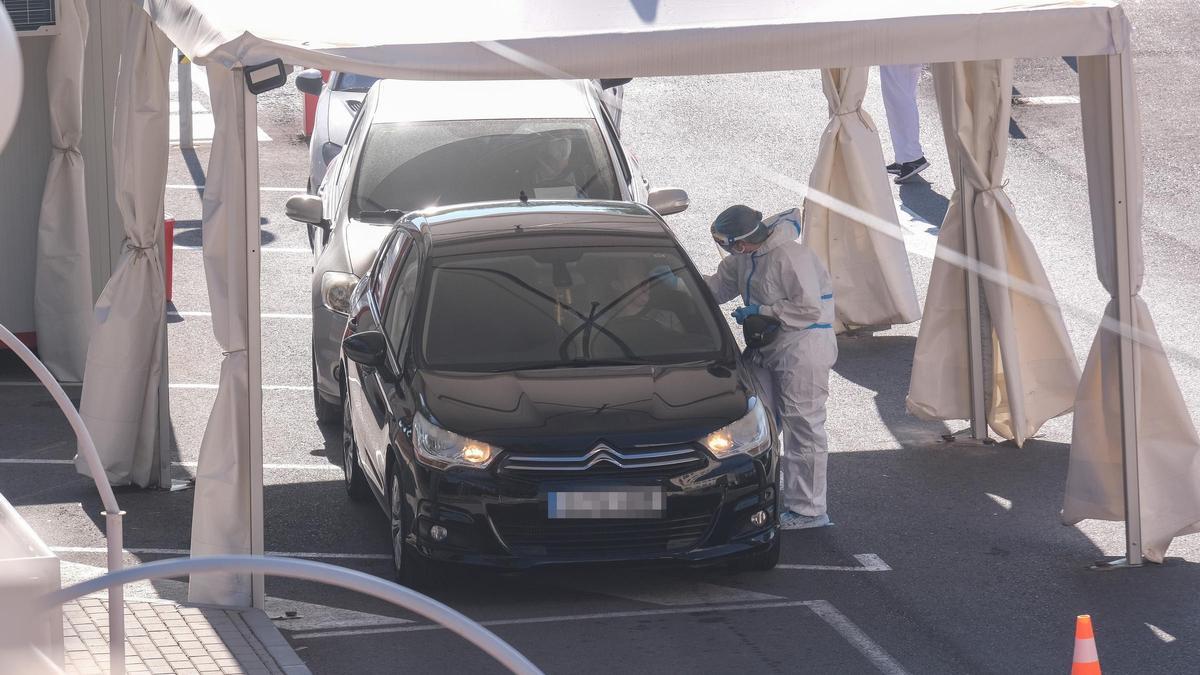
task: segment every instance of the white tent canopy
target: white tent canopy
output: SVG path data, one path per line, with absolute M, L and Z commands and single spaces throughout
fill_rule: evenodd
M 891 63 L 962 62 L 1062 55 L 1081 56 L 1081 79 L 1089 72 L 1083 106 L 1096 106 L 1085 134 L 1098 263 L 1102 280 L 1114 298 L 1108 315 L 1138 332 L 1110 333 L 1093 352 L 1077 401 L 1088 406 L 1089 419 L 1119 420 L 1087 429 L 1086 444 L 1074 443 L 1067 499 L 1069 519 L 1125 517 L 1130 562 L 1142 562 L 1140 488 L 1145 487 L 1157 503 L 1176 503 L 1167 527 L 1154 528 L 1146 555 L 1159 560 L 1173 536 L 1200 522 L 1197 476 L 1163 469 L 1195 466 L 1200 447 L 1182 404 L 1155 419 L 1176 432 L 1139 433 L 1138 391 L 1171 391 L 1171 401 L 1183 401 L 1164 358 L 1152 359 L 1154 368 L 1137 369 L 1159 345 L 1136 340 L 1154 327 L 1138 295 L 1140 276 L 1140 163 L 1129 51 L 1131 29 L 1120 6 L 1105 0 L 928 0 L 918 4 L 879 0 L 758 0 L 592 0 L 586 3 L 534 0 L 486 3 L 445 0 L 434 3 L 387 3 L 368 0 L 342 0 L 334 13 L 318 0 L 134 0 L 162 33 L 198 63 L 222 69 L 250 69 L 270 61 L 409 79 L 488 79 L 629 77 L 857 67 Z M 202 457 L 197 498 L 193 536 L 206 551 L 261 552 L 261 392 L 258 303 L 259 285 L 257 148 L 254 143 L 255 99 L 238 86 L 239 95 L 215 96 L 216 136 L 207 179 L 222 192 L 205 198 L 206 267 L 214 316 L 227 317 L 217 331 L 221 344 L 234 353 L 223 362 L 218 403 L 205 438 L 204 452 L 221 452 L 221 457 Z M 140 91 L 122 93 L 117 106 L 136 106 L 168 96 L 160 77 L 145 77 Z M 245 583 L 208 583 L 200 601 L 245 604 Z M 159 193 L 166 178 L 141 171 L 134 191 Z M 239 517 L 244 527 L 222 538 L 223 517 Z M 129 63 L 144 61 L 148 50 L 127 44 Z M 972 397 L 981 399 L 982 377 L 971 376 Z M 145 297 L 155 300 L 162 288 L 146 280 Z M 138 354 L 130 354 L 129 370 L 146 370 Z M 261 582 L 254 583 L 254 600 L 261 603 Z M 848 204 L 871 216 L 870 204 Z M 238 246 L 245 264 L 234 263 Z
M 324 1 L 140 0 L 159 26 L 184 52 L 201 64 L 215 63 L 231 68 L 282 58 L 286 62 L 402 79 L 520 79 L 547 74 L 537 63 L 576 78 L 666 76 L 1047 56 L 1109 54 L 1123 51 L 1129 46 L 1129 25 L 1117 3 L 1105 0 L 927 0 L 909 4 L 876 0 L 755 0 L 591 0 L 585 3 L 539 0 L 406 2 L 388 3 L 371 0 L 342 0 L 333 13 Z

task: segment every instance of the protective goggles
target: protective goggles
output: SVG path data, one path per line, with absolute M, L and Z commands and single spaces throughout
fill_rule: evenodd
M 715 243 L 727 252 L 734 253 L 734 246 L 740 241 L 748 240 L 760 231 L 764 226 L 760 224 L 754 228 L 743 234 L 735 236 L 727 236 L 717 232 L 711 232 Z

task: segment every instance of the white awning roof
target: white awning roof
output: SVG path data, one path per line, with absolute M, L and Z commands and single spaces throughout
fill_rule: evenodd
M 282 58 L 287 63 L 403 79 L 502 79 L 667 76 L 1007 58 L 1109 54 L 1126 50 L 1131 28 L 1119 4 L 1110 0 L 925 0 L 907 3 L 885 0 L 588 0 L 586 4 L 556 0 L 447 0 L 387 3 L 371 0 L 138 0 L 159 26 L 182 51 L 200 63 L 237 67 Z

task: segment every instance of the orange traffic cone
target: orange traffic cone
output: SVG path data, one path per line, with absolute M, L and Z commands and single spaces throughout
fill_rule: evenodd
M 1090 615 L 1078 615 L 1076 624 L 1074 652 L 1071 675 L 1101 675 L 1101 671 L 1095 639 Z

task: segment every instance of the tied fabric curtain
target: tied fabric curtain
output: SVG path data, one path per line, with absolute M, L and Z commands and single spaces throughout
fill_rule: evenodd
M 1112 297 L 1088 356 L 1076 398 L 1069 467 L 1062 516 L 1063 523 L 1070 525 L 1085 519 L 1125 520 L 1120 359 L 1121 331 L 1133 337 L 1133 384 L 1141 511 L 1142 547 L 1146 559 L 1161 563 L 1173 537 L 1200 531 L 1200 442 L 1148 308 L 1139 294 L 1144 274 L 1141 228 L 1143 185 L 1140 131 L 1131 60 L 1127 53 L 1116 56 L 1083 57 L 1078 59 L 1083 129 L 1098 278 Z M 1130 325 L 1122 326 L 1117 321 L 1118 293 L 1115 191 L 1123 167 L 1132 316 Z M 1117 167 L 1113 159 L 1113 134 L 1124 135 L 1125 166 Z M 1113 119 L 1114 97 L 1123 94 L 1122 123 Z M 1119 77 L 1122 91 L 1112 91 L 1109 85 L 1111 76 Z
M 258 237 L 258 223 L 247 225 L 244 161 L 245 130 L 241 114 L 245 92 L 241 72 L 214 66 L 207 69 L 215 129 L 203 198 L 203 255 L 214 334 L 224 353 L 217 394 L 200 448 L 196 476 L 191 545 L 191 555 L 251 554 L 251 494 L 248 365 L 247 357 L 248 327 L 246 248 L 248 232 Z M 193 574 L 189 586 L 189 601 L 227 606 L 251 605 L 251 575 L 235 573 Z
M 938 239 L 939 252 L 932 269 L 924 316 L 917 341 L 907 406 L 910 412 L 923 419 L 962 419 L 970 416 L 968 329 L 966 307 L 966 271 L 943 258 L 942 250 L 965 252 L 962 176 L 967 185 L 976 236 L 981 285 L 992 330 L 992 360 L 983 367 L 990 372 L 991 390 L 986 413 L 988 425 L 1001 436 L 1022 446 L 1046 421 L 1071 410 L 1080 374 L 1062 315 L 1038 255 L 1017 218 L 1016 212 L 1003 187 L 1011 104 L 1012 60 L 990 60 L 961 63 L 940 63 L 933 66 L 936 91 L 955 187 Z
M 820 193 L 807 199 L 804 211 L 804 241 L 825 263 L 833 282 L 839 331 L 845 325 L 885 325 L 909 323 L 920 319 L 920 310 L 894 201 L 884 168 L 885 162 L 876 127 L 862 105 L 867 89 L 869 68 L 822 69 L 823 89 L 828 102 L 830 120 L 821 138 L 817 158 L 809 180 L 810 192 Z M 886 222 L 887 230 L 868 226 L 825 205 L 820 194 L 857 207 Z
M 94 440 L 111 485 L 157 486 L 156 462 L 161 363 L 165 337 L 165 277 L 160 261 L 163 197 L 168 162 L 169 76 L 171 44 L 144 12 L 134 8 L 129 14 L 117 80 L 112 154 L 114 190 L 126 237 L 121 259 L 95 305 L 93 333 L 87 355 L 80 412 Z M 74 464 L 81 474 L 91 475 L 84 460 L 77 456 Z
M 57 23 L 60 33 L 52 39 L 47 66 L 48 96 L 52 151 L 39 215 L 34 300 L 34 317 L 39 356 L 58 380 L 77 382 L 83 379 L 92 320 L 92 287 L 84 160 L 80 150 L 83 126 L 82 90 L 85 46 L 90 26 L 86 0 L 62 0 Z

